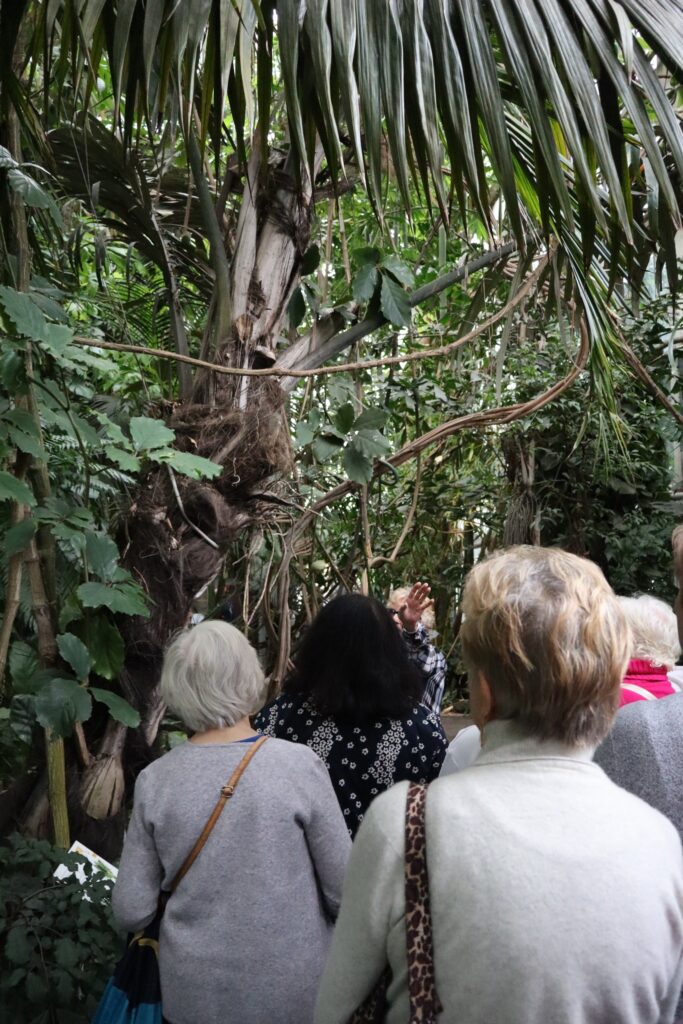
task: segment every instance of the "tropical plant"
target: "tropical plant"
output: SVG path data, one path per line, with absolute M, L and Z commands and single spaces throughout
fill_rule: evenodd
M 90 1019 L 122 945 L 122 938 L 114 928 L 110 906 L 111 880 L 85 860 L 42 841 L 14 837 L 8 847 L 0 850 L 0 1005 L 12 1024 L 83 1024 Z
M 89 365 L 90 395 L 79 395 L 83 429 L 58 428 L 77 445 L 89 437 L 82 465 L 130 475 L 128 506 L 106 520 L 121 557 L 106 545 L 106 575 L 74 579 L 76 621 L 94 607 L 124 637 L 125 655 L 117 686 L 142 717 L 139 735 L 150 744 L 163 714 L 155 692 L 161 650 L 170 632 L 185 621 L 191 602 L 216 579 L 238 546 L 262 573 L 262 631 L 277 648 L 273 684 L 283 677 L 290 651 L 290 575 L 311 545 L 310 532 L 335 502 L 357 521 L 366 588 L 374 568 L 368 528 L 372 500 L 411 463 L 441 457 L 450 438 L 468 429 L 501 426 L 534 413 L 566 391 L 587 367 L 595 397 L 617 428 L 614 368 L 626 364 L 666 404 L 667 400 L 622 334 L 621 319 L 636 304 L 651 266 L 675 290 L 683 150 L 678 103 L 683 16 L 676 0 L 240 0 L 22 1 L 0 7 L 0 85 L 5 116 L 3 218 L 4 327 L 11 342 L 2 378 L 8 396 L 5 495 L 26 545 L 16 550 L 8 595 L 17 608 L 22 564 L 30 570 L 40 669 L 55 670 L 59 629 L 55 571 L 65 515 L 49 512 L 50 473 L 40 433 L 66 415 L 47 380 L 53 366 L 82 390 L 83 349 L 139 355 L 154 369 L 154 394 L 127 393 L 98 417 L 92 375 L 111 371 Z M 113 816 L 122 805 L 122 723 L 112 720 L 95 737 L 101 765 L 96 804 Z M 553 372 L 524 394 L 508 371 L 510 352 L 538 337 L 545 324 L 555 336 Z M 399 449 L 391 453 L 382 406 L 399 379 L 412 405 Z M 55 702 L 73 727 L 86 713 L 83 686 Z M 129 295 L 122 304 L 107 289 L 108 268 L 119 263 L 128 278 Z M 423 367 L 433 373 L 432 415 L 422 424 L 419 375 Z M 110 597 L 133 580 L 150 610 Z M 293 425 L 306 473 L 282 487 L 293 466 L 291 431 Z M 323 378 L 330 384 L 315 408 L 299 381 Z M 62 284 L 62 324 L 43 283 L 51 276 Z M 84 245 L 96 253 L 85 296 L 81 287 Z M 92 472 L 76 496 L 77 515 L 91 504 Z M 150 281 L 149 303 L 131 298 L 140 281 Z M 40 545 L 28 538 L 27 508 L 32 514 Z M 121 306 L 141 317 L 137 336 Z M 85 770 L 80 801 L 93 795 Z M 172 379 L 159 372 L 161 359 L 175 368 Z

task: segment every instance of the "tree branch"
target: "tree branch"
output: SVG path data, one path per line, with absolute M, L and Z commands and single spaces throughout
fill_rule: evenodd
M 288 357 L 289 349 L 284 352 L 276 362 L 274 369 L 284 365 L 290 366 L 299 371 L 321 366 L 340 352 L 388 322 L 381 313 L 377 313 L 352 326 L 347 330 L 330 338 L 317 349 L 306 353 L 294 365 Z M 475 272 L 489 266 L 518 252 L 517 242 L 512 242 L 483 254 L 438 277 L 412 292 L 408 297 L 409 305 L 413 308 Z M 531 235 L 527 241 L 532 241 Z
M 289 369 L 277 364 L 271 367 L 259 369 L 222 366 L 190 357 L 181 357 L 178 353 L 136 345 L 104 341 L 76 336 L 73 341 L 82 346 L 133 352 L 154 357 L 180 360 L 209 369 L 217 373 L 236 376 L 254 376 L 300 378 L 414 362 L 449 354 L 484 332 L 505 316 L 523 300 L 536 284 L 548 265 L 551 256 L 546 255 L 518 291 L 506 305 L 460 338 L 446 345 L 385 357 L 343 364 L 303 369 Z M 348 341 L 351 332 L 363 328 L 359 336 L 369 333 L 386 321 L 380 316 L 380 322 L 376 323 L 377 317 L 370 317 L 331 341 L 335 343 L 344 338 L 344 346 L 357 340 L 358 334 Z M 429 293 L 423 299 L 438 293 L 435 280 L 417 291 L 422 292 L 429 288 Z M 319 356 L 327 346 L 323 345 L 314 355 Z
M 590 347 L 588 330 L 583 318 L 580 323 L 580 346 L 573 366 L 568 374 L 546 391 L 528 401 L 467 414 L 443 423 L 407 444 L 387 459 L 375 464 L 373 476 L 377 477 L 402 465 L 430 447 L 463 429 L 485 427 L 495 424 L 506 424 L 523 418 L 537 411 L 566 391 L 575 381 L 587 364 Z M 289 610 L 283 599 L 289 583 L 289 566 L 297 542 L 308 528 L 313 518 L 325 508 L 342 498 L 358 490 L 361 485 L 350 480 L 338 485 L 317 500 L 293 526 L 283 538 L 283 556 L 281 564 L 281 609 L 280 636 L 278 656 L 272 679 L 271 690 L 279 685 L 287 665 L 291 640 L 289 634 Z

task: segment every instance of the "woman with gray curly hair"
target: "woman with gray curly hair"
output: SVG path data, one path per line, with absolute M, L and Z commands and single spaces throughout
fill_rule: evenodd
M 653 700 L 668 696 L 679 691 L 679 686 L 669 677 L 681 654 L 676 614 L 668 604 L 652 596 L 642 595 L 634 597 L 622 597 L 618 598 L 631 629 L 632 639 L 629 664 L 621 686 L 620 706 L 643 700 Z
M 247 717 L 262 706 L 266 684 L 255 651 L 237 629 L 223 621 L 207 621 L 176 636 L 165 654 L 160 687 L 163 699 L 194 735 L 145 769 L 137 779 L 133 809 L 113 896 L 113 914 L 121 927 L 134 933 L 154 919 L 161 892 L 168 892 L 211 815 L 220 794 L 230 797 L 197 857 L 170 896 L 161 922 L 159 952 L 163 1013 L 169 1024 L 223 1024 L 227 1020 L 248 1024 L 306 1024 L 312 1020 L 315 996 L 339 903 L 350 841 L 326 768 L 309 748 L 277 739 L 265 740 L 237 784 L 225 785 L 259 739 Z
M 628 657 L 629 629 L 622 609 L 597 565 L 560 550 L 521 546 L 496 553 L 470 570 L 463 596 L 462 652 L 469 676 L 472 714 L 483 736 L 482 753 L 472 767 L 429 784 L 423 816 L 407 801 L 408 783 L 400 783 L 375 799 L 356 837 L 345 883 L 342 905 L 316 1008 L 317 1024 L 345 1024 L 389 968 L 386 1024 L 405 1022 L 418 997 L 422 1022 L 473 1024 L 671 1024 L 683 978 L 683 858 L 678 834 L 666 817 L 614 784 L 591 759 L 613 721 Z M 423 831 L 427 854 L 416 838 Z

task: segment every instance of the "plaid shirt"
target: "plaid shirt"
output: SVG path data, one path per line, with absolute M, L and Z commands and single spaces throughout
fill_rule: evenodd
M 409 657 L 425 677 L 425 687 L 421 703 L 439 716 L 441 707 L 444 690 L 447 665 L 445 655 L 430 643 L 427 630 L 421 622 L 413 633 L 403 631 Z

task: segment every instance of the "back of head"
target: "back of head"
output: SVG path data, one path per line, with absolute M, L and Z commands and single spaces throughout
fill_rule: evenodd
M 347 594 L 335 598 L 322 608 L 307 630 L 295 659 L 295 669 L 284 683 L 286 693 L 304 696 L 322 714 L 341 720 L 360 722 L 404 717 L 421 697 L 423 686 L 420 675 L 409 660 L 403 640 L 388 610 L 375 599 L 358 594 Z
M 165 653 L 160 686 L 161 696 L 168 706 L 191 730 L 199 732 L 232 725 L 259 709 L 265 696 L 265 681 L 256 653 L 241 632 L 222 620 L 205 620 L 191 629 L 184 630 L 175 636 Z
M 515 719 L 528 734 L 539 739 L 553 739 L 575 746 L 597 744 L 608 731 L 618 704 L 619 688 L 628 660 L 631 632 L 617 600 L 599 568 L 591 562 L 558 549 L 520 546 L 498 552 L 474 567 L 467 578 L 462 601 L 464 619 L 460 636 L 468 670 L 482 673 L 492 689 L 498 718 Z
M 624 597 L 617 598 L 631 628 L 632 638 L 630 653 L 631 658 L 646 660 L 657 666 L 663 666 L 670 669 L 675 665 L 681 653 L 676 616 L 672 609 L 665 602 L 648 595 L 628 598 Z

